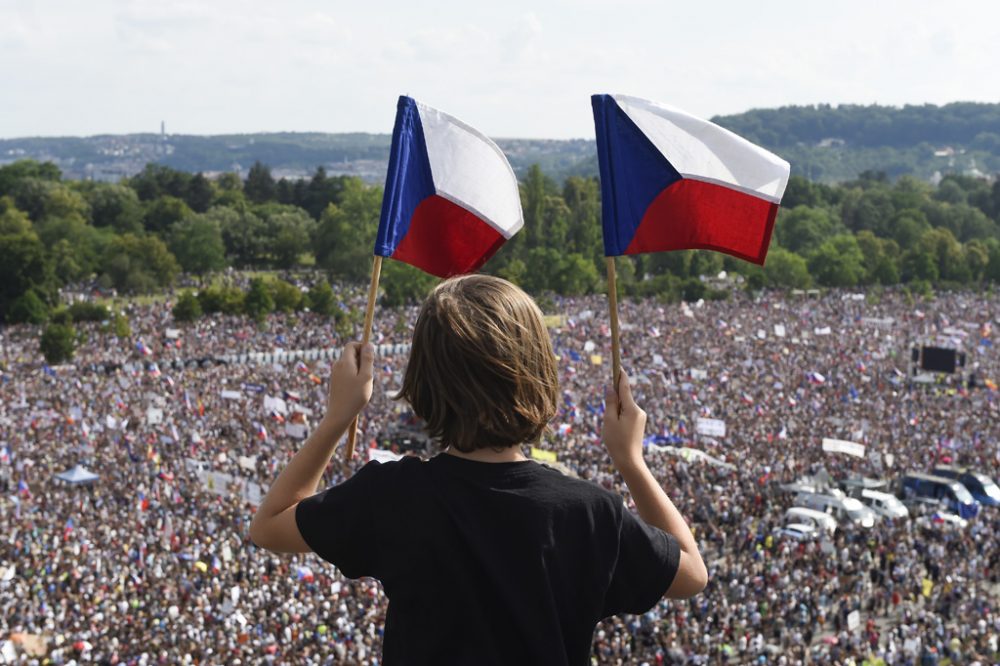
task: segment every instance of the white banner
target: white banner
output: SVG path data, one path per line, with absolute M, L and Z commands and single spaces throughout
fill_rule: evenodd
M 264 410 L 268 412 L 272 411 L 285 416 L 288 412 L 286 401 L 280 398 L 269 396 L 265 396 L 263 406 L 264 406 Z
M 774 330 L 774 334 L 778 337 L 784 338 L 786 335 L 786 327 L 782 324 L 775 324 L 773 328 Z
M 285 426 L 285 433 L 298 439 L 305 439 L 307 435 L 307 428 L 304 424 L 286 423 Z
M 698 417 L 696 424 L 696 433 L 713 437 L 725 437 L 726 433 L 726 425 L 724 421 L 716 419 Z
M 146 413 L 146 421 L 147 425 L 157 425 L 163 422 L 163 409 L 152 407 L 148 407 Z
M 227 390 L 222 390 L 220 395 L 223 399 L 232 400 L 239 400 L 243 398 L 243 394 L 239 391 Z
M 824 452 L 837 453 L 841 453 L 861 458 L 865 457 L 865 446 L 861 444 L 844 440 L 825 438 L 822 441 L 822 449 Z
M 383 463 L 395 461 L 400 459 L 404 456 L 387 450 L 374 448 L 368 448 L 368 457 L 369 461 L 374 460 Z

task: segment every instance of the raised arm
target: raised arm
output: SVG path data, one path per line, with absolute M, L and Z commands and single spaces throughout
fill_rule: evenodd
M 677 540 L 681 552 L 677 574 L 665 595 L 671 598 L 686 599 L 702 591 L 708 583 L 707 571 L 690 528 L 648 468 L 642 456 L 642 443 L 646 414 L 634 401 L 626 373 L 622 370 L 618 392 L 610 388 L 606 392 L 606 405 L 603 429 L 603 440 L 615 466 L 621 474 L 635 502 L 639 515 L 647 524 L 657 527 L 671 535 Z
M 372 397 L 374 347 L 354 342 L 346 345 L 331 372 L 327 410 L 317 427 L 271 486 L 250 525 L 250 538 L 258 546 L 276 552 L 309 552 L 310 548 L 302 538 L 295 521 L 295 510 L 299 502 L 315 493 L 322 475 L 347 427 Z

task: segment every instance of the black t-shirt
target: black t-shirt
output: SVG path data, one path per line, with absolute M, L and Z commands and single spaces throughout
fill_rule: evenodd
M 383 646 L 384 664 L 588 664 L 593 632 L 598 620 L 617 613 L 644 613 L 663 597 L 678 569 L 679 547 L 674 537 L 646 524 L 623 507 L 622 498 L 591 483 L 569 477 L 535 462 L 481 463 L 441 453 L 427 462 L 414 458 L 383 464 L 370 462 L 347 481 L 301 502 L 296 509 L 297 527 L 311 549 L 351 578 L 370 576 L 380 580 L 389 599 Z

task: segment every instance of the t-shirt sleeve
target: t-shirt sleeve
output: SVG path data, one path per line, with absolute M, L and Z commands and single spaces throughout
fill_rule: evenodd
M 349 578 L 368 576 L 378 577 L 387 531 L 393 529 L 387 522 L 393 514 L 385 508 L 391 505 L 390 496 L 392 491 L 395 463 L 382 464 L 373 461 L 366 464 L 349 479 L 301 501 L 297 506 L 295 514 L 298 529 L 307 545 L 320 557 L 336 566 Z
M 648 611 L 665 593 L 673 581 L 679 566 L 680 548 L 675 538 L 658 528 L 648 525 L 629 511 L 623 510 L 619 536 L 618 555 L 604 603 L 603 617 L 623 613 L 639 614 Z

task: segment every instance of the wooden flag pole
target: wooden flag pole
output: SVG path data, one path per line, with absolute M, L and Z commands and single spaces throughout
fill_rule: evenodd
M 612 343 L 612 364 L 613 370 L 612 381 L 616 392 L 618 391 L 621 368 L 618 313 L 617 298 L 615 260 L 613 256 L 606 256 L 606 263 L 608 286 L 609 307 Z
M 374 255 L 368 298 L 363 328 L 362 345 L 367 344 L 370 340 L 375 305 L 382 263 L 382 256 Z M 348 437 L 345 458 L 348 461 L 352 460 L 355 450 L 358 422 L 358 418 L 356 415 L 348 430 Z

